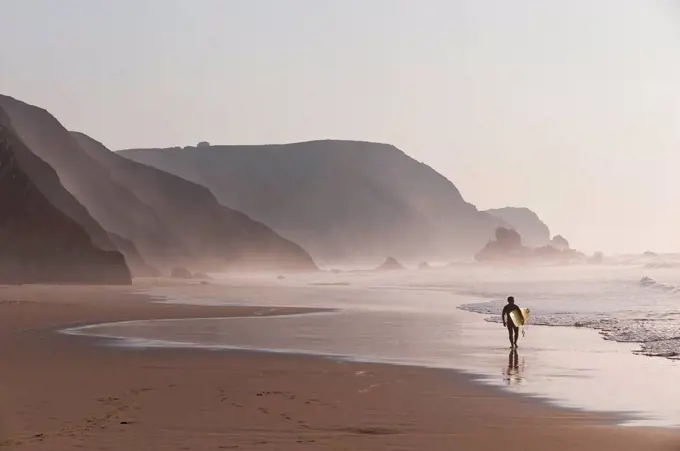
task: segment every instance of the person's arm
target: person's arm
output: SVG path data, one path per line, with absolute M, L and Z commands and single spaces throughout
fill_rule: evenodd
M 506 323 L 506 319 L 507 311 L 509 309 L 505 305 L 502 311 L 502 322 L 504 327 L 507 327 Z

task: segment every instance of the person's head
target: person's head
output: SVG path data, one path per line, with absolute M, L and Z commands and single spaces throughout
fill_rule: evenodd
M 509 296 L 507 299 L 507 302 L 510 304 L 514 304 L 515 300 L 514 302 L 514 298 L 513 296 Z

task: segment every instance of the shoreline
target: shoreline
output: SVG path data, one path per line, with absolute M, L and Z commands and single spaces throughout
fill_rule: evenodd
M 611 411 L 595 411 L 579 407 L 563 406 L 550 397 L 538 394 L 514 392 L 497 384 L 484 381 L 486 374 L 472 370 L 465 370 L 453 367 L 434 366 L 375 358 L 364 358 L 348 355 L 338 355 L 302 350 L 251 347 L 234 345 L 205 345 L 196 343 L 178 342 L 126 337 L 93 333 L 87 333 L 88 329 L 104 326 L 123 326 L 134 323 L 184 321 L 211 319 L 246 319 L 303 316 L 336 313 L 336 309 L 320 310 L 309 309 L 309 311 L 285 311 L 281 313 L 271 311 L 266 315 L 250 316 L 244 312 L 226 316 L 170 319 L 163 318 L 140 320 L 129 320 L 117 322 L 88 324 L 67 329 L 55 329 L 54 332 L 91 341 L 93 346 L 105 346 L 126 350 L 137 350 L 145 352 L 151 352 L 167 350 L 234 353 L 250 353 L 264 357 L 269 355 L 296 358 L 315 359 L 352 364 L 382 365 L 400 368 L 416 368 L 428 371 L 443 372 L 452 372 L 467 379 L 470 383 L 482 386 L 503 395 L 528 399 L 554 409 L 591 415 L 599 419 L 606 418 L 606 424 L 618 427 L 632 427 L 623 423 L 634 419 L 634 412 L 630 413 Z M 643 428 L 660 429 L 677 429 L 680 435 L 680 428 L 673 426 L 642 426 Z M 272 310 L 266 307 L 236 306 L 257 311 L 264 309 Z
M 396 370 L 414 369 L 443 374 L 450 373 L 470 384 L 477 386 L 494 393 L 499 397 L 519 398 L 520 400 L 538 404 L 549 409 L 590 417 L 594 425 L 618 428 L 630 428 L 654 430 L 677 430 L 680 447 L 680 428 L 676 426 L 632 426 L 624 423 L 635 419 L 635 412 L 595 411 L 579 407 L 563 406 L 550 397 L 537 394 L 513 392 L 497 384 L 484 382 L 485 374 L 478 372 L 445 367 L 428 366 L 420 364 L 356 358 L 351 356 L 334 355 L 309 352 L 298 350 L 284 350 L 227 346 L 204 346 L 179 342 L 161 341 L 156 342 L 111 336 L 80 334 L 74 333 L 69 335 L 90 341 L 92 346 L 107 346 L 119 349 L 123 352 L 137 350 L 143 352 L 158 352 L 169 351 L 217 353 L 258 356 L 266 359 L 268 356 L 294 359 L 306 359 L 353 365 L 365 365 L 383 367 L 392 367 Z M 245 315 L 223 318 L 250 318 Z M 149 321 L 163 321 L 159 319 Z
M 667 371 L 668 362 L 647 361 L 648 357 L 635 356 L 627 351 L 630 344 L 602 340 L 595 330 L 564 327 L 535 327 L 529 334 L 531 340 L 520 346 L 521 363 L 519 369 L 507 367 L 501 374 L 500 367 L 512 357 L 508 348 L 497 346 L 504 341 L 496 324 L 481 320 L 484 315 L 456 308 L 455 315 L 443 321 L 457 331 L 452 335 L 440 336 L 429 344 L 437 346 L 437 340 L 446 339 L 445 348 L 434 349 L 423 345 L 405 352 L 384 346 L 365 348 L 366 336 L 361 344 L 348 337 L 355 333 L 363 335 L 379 321 L 401 321 L 399 317 L 374 316 L 374 312 L 340 307 L 319 312 L 260 318 L 269 321 L 260 333 L 257 318 L 239 316 L 221 319 L 194 318 L 189 320 L 139 321 L 121 325 L 111 324 L 94 325 L 91 331 L 82 331 L 83 335 L 96 335 L 110 340 L 109 345 L 130 349 L 200 349 L 210 351 L 247 351 L 274 355 L 315 357 L 350 362 L 451 370 L 471 376 L 472 382 L 497 389 L 514 396 L 522 396 L 552 407 L 614 417 L 618 427 L 678 428 L 678 410 L 661 405 L 643 391 L 638 390 L 635 381 L 646 374 L 665 388 L 655 387 L 655 393 L 665 393 L 660 399 L 674 399 L 674 380 L 668 380 L 676 371 Z M 376 344 L 400 334 L 400 329 L 389 329 L 386 336 L 382 327 L 377 327 L 382 332 L 369 335 L 368 340 Z M 219 305 L 213 300 L 203 297 L 200 289 L 190 305 Z M 238 298 L 252 301 L 253 287 L 240 287 Z M 285 328 L 303 326 L 302 340 L 291 336 Z M 624 395 L 615 397 L 603 395 L 601 386 L 608 386 Z M 162 303 L 177 305 L 181 297 L 170 298 L 156 297 Z M 287 294 L 277 287 L 272 291 L 279 301 L 287 300 Z M 335 299 L 330 289 L 314 293 L 316 297 Z M 313 320 L 297 321 L 310 316 L 319 316 Z M 313 311 L 320 308 L 300 302 Z M 420 319 L 437 327 L 429 318 Z M 265 295 L 260 301 L 272 300 Z
M 510 449 L 545 449 L 535 440 L 536 434 L 560 444 L 559 449 L 662 449 L 672 449 L 680 443 L 679 432 L 653 428 L 624 429 L 611 426 L 612 416 L 562 409 L 478 383 L 464 372 L 357 362 L 339 362 L 314 356 L 266 355 L 251 351 L 210 352 L 197 349 L 157 349 L 140 351 L 100 345 L 100 339 L 56 334 L 58 329 L 113 320 L 157 319 L 243 315 L 272 308 L 205 307 L 154 302 L 150 297 L 120 289 L 79 287 L 0 288 L 0 352 L 5 355 L 0 381 L 6 389 L 0 400 L 5 408 L 0 420 L 0 446 L 7 448 L 62 450 L 80 446 L 90 449 L 297 449 L 305 444 L 312 449 L 452 449 L 485 449 L 500 446 Z M 509 447 L 505 435 L 513 433 L 515 445 Z

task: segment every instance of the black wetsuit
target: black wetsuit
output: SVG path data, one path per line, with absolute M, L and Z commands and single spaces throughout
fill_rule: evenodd
M 512 345 L 516 345 L 517 343 L 519 332 L 519 327 L 515 326 L 510 317 L 510 313 L 515 310 L 520 310 L 518 306 L 514 304 L 506 304 L 502 311 L 502 321 L 506 324 L 508 331 L 509 335 L 509 339 Z

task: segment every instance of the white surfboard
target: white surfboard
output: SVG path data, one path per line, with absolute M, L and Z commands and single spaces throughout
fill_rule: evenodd
M 520 327 L 526 324 L 529 318 L 529 309 L 525 308 L 520 308 L 519 310 L 515 309 L 509 315 L 513 323 L 516 327 Z

